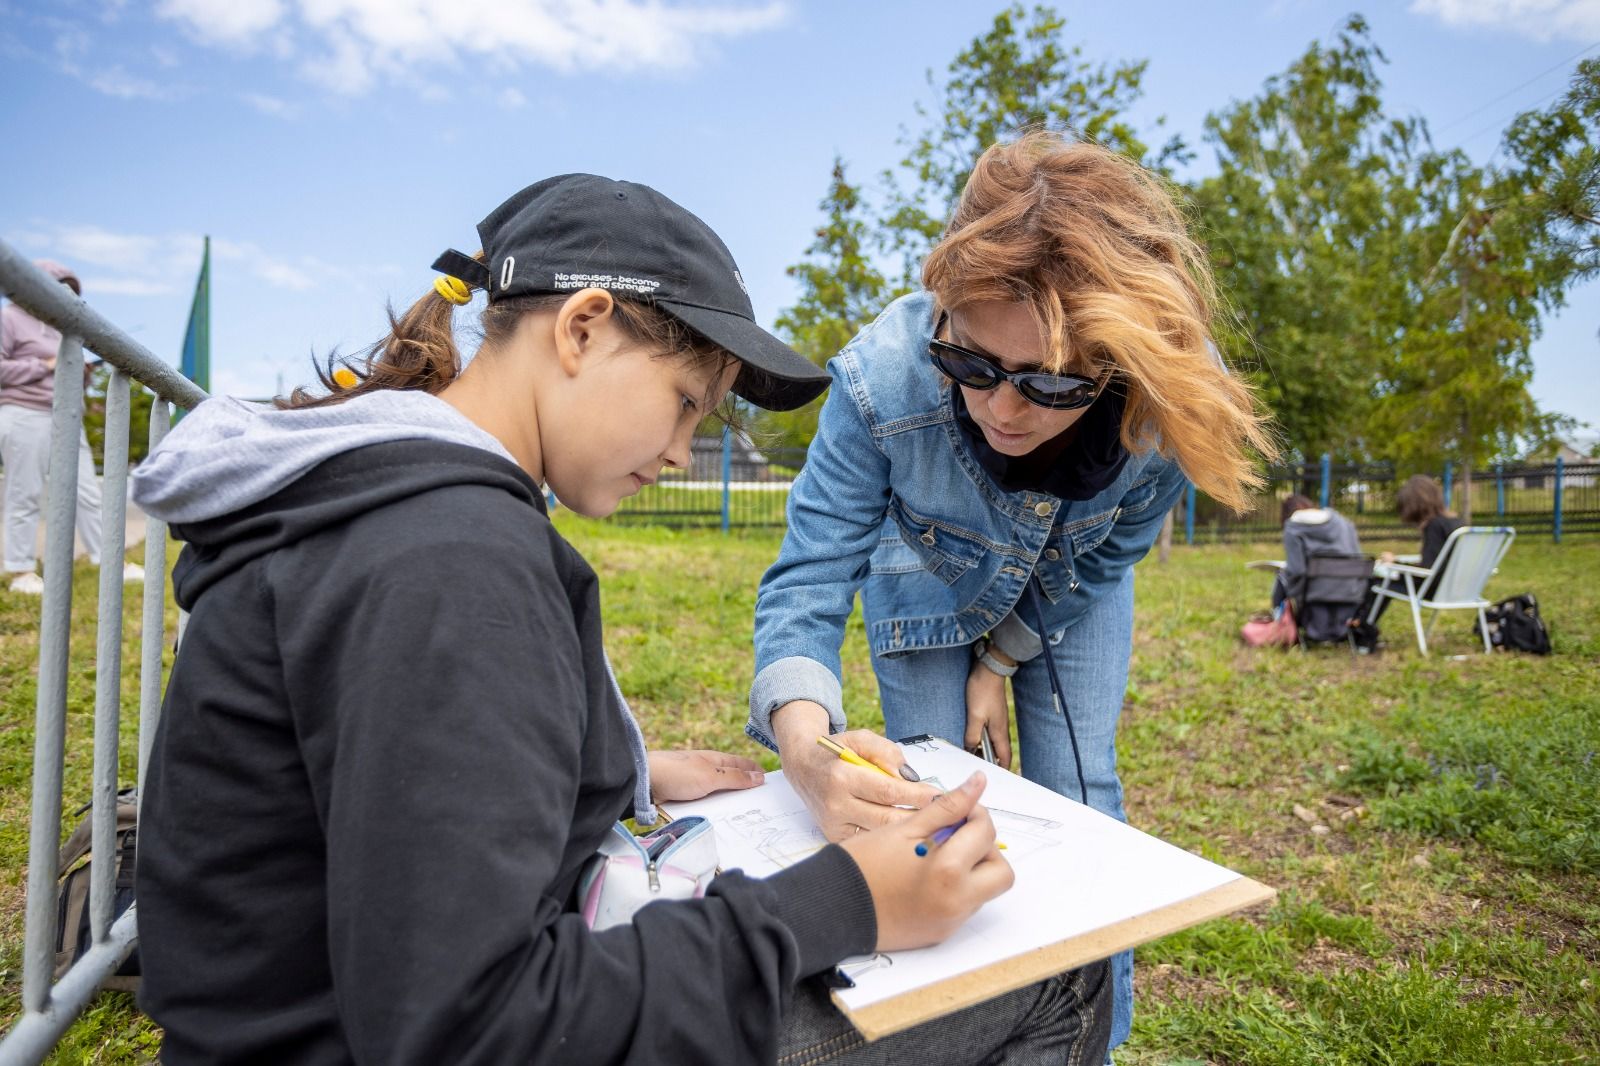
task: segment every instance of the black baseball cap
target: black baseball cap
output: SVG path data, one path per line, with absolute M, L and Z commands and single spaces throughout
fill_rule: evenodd
M 649 186 L 586 174 L 569 174 L 549 178 L 523 189 L 495 209 L 476 227 L 485 253 L 483 263 L 452 249 L 437 258 L 434 268 L 487 291 L 489 303 L 516 296 L 570 292 L 593 287 L 654 305 L 737 358 L 743 364 L 733 391 L 761 408 L 790 411 L 819 396 L 829 386 L 829 375 L 757 324 L 746 286 L 732 256 L 720 238 L 700 219 Z

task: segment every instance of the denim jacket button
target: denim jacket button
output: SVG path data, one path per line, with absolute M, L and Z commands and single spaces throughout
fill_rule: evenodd
M 1047 517 L 1051 514 L 1052 508 L 1051 504 L 1047 502 L 1040 502 L 1034 506 L 1035 513 L 1040 517 Z
M 931 529 L 922 533 L 919 539 L 924 545 L 933 546 L 936 542 L 936 537 Z
M 1044 555 L 1045 559 L 1052 561 L 1056 561 L 1060 559 L 1061 555 L 1060 550 L 1053 548 L 1049 548 L 1045 550 Z

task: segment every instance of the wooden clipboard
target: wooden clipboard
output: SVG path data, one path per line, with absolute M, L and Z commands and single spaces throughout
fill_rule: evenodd
M 899 741 L 919 773 L 944 787 L 952 787 L 974 769 L 984 768 L 990 780 L 983 799 L 1009 849 L 1003 853 L 1018 871 L 1018 880 L 994 914 L 976 916 L 946 942 L 923 951 L 886 953 L 887 967 L 875 967 L 870 959 L 850 966 L 857 983 L 832 991 L 833 1002 L 869 1041 L 886 1036 L 1226 914 L 1273 899 L 1275 890 L 1124 824 L 1000 768 L 987 765 L 947 741 L 924 736 Z M 696 814 L 709 818 L 717 828 L 722 864 L 761 877 L 802 859 L 824 842 L 809 813 L 779 772 L 757 789 L 720 793 L 693 803 L 668 805 L 671 816 Z M 1063 896 L 1063 887 L 1077 881 L 1078 891 Z M 1094 862 L 1114 864 L 1096 871 Z
M 1040 948 L 1028 954 L 965 973 L 855 1010 L 844 1004 L 838 990 L 833 993 L 834 1004 L 870 1042 L 972 1006 L 1045 979 L 1228 914 L 1274 899 L 1277 890 L 1243 876 L 1234 881 L 1158 910 Z

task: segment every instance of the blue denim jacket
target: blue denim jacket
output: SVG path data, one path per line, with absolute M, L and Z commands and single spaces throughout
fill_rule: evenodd
M 1165 515 L 1187 483 L 1177 465 L 1153 452 L 1131 455 L 1115 483 L 1088 501 L 1063 501 L 1035 491 L 1006 492 L 982 469 L 963 441 L 948 390 L 926 355 L 934 326 L 933 297 L 923 291 L 898 299 L 828 364 L 833 380 L 807 460 L 788 497 L 786 535 L 778 558 L 761 581 L 755 619 L 756 672 L 746 733 L 771 748 L 770 712 L 795 699 L 813 700 L 828 710 L 832 730 L 844 730 L 839 651 L 855 594 L 861 590 L 873 656 L 892 656 L 971 643 L 1008 619 L 1034 573 L 1044 593 L 1043 616 L 1050 635 L 1073 625 L 1153 544 Z

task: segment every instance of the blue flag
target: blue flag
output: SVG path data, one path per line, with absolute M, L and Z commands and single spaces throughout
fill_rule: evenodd
M 203 258 L 192 304 L 182 352 L 181 373 L 209 393 L 210 347 L 209 319 L 210 305 L 209 268 L 209 235 L 205 238 Z

